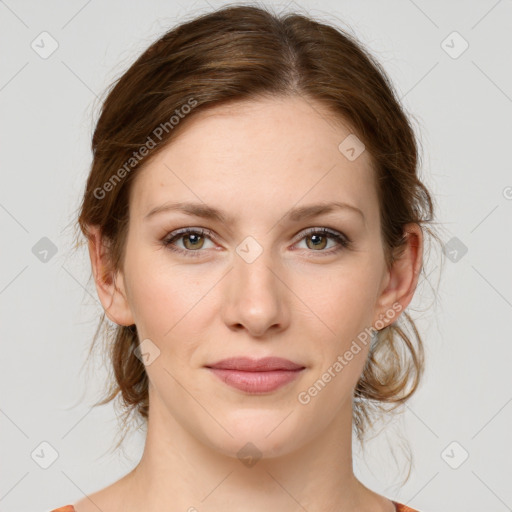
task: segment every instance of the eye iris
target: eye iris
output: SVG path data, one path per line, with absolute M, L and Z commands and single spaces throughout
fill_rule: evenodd
M 306 242 L 308 246 L 308 248 L 311 248 L 309 242 L 310 239 L 314 239 L 318 242 L 314 242 L 314 243 L 313 247 L 317 249 L 319 248 L 321 249 L 325 248 L 325 245 L 327 241 L 327 237 L 320 235 L 315 234 L 311 235 L 306 238 Z M 321 239 L 319 244 L 319 239 Z M 322 242 L 324 242 L 323 244 L 322 246 Z
M 204 242 L 204 237 L 203 239 L 202 235 L 195 234 L 191 233 L 193 234 L 188 234 L 183 236 L 184 246 L 188 249 L 201 248 Z M 198 241 L 202 242 L 200 245 L 192 245 L 190 248 L 187 244 L 187 241 L 190 241 L 192 238 L 195 242 L 197 244 Z

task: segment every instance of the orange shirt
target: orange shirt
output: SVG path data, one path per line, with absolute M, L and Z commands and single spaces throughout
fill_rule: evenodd
M 397 512 L 420 512 L 407 506 L 394 501 L 391 502 L 395 505 L 395 507 Z M 49 512 L 75 512 L 73 505 L 67 505 L 62 507 L 55 509 Z

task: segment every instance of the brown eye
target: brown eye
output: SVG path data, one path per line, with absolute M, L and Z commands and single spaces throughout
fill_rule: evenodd
M 201 256 L 205 251 L 201 249 L 206 249 L 205 242 L 209 240 L 213 244 L 211 241 L 212 233 L 208 230 L 201 228 L 185 228 L 174 232 L 161 241 L 165 247 L 175 252 L 189 256 Z
M 305 248 L 310 253 L 318 253 L 318 256 L 334 254 L 344 249 L 349 249 L 352 243 L 347 236 L 340 232 L 332 230 L 328 228 L 311 228 L 304 232 L 300 242 L 301 243 L 305 242 L 306 247 Z
M 201 249 L 204 244 L 204 237 L 196 233 L 191 233 L 182 236 L 183 240 L 183 244 L 186 249 L 194 250 L 195 249 Z
M 314 235 L 308 235 L 306 238 L 306 244 L 308 248 L 316 250 L 318 249 L 322 250 L 323 249 L 327 246 L 327 241 L 328 237 L 322 235 L 316 234 L 312 234 Z M 309 240 L 313 241 L 310 245 Z

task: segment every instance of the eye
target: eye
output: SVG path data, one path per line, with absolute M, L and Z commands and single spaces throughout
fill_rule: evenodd
M 209 238 L 214 235 L 209 230 L 202 228 L 183 228 L 170 234 L 172 235 L 165 238 L 162 242 L 164 246 L 176 252 L 189 255 L 194 257 L 200 255 L 200 249 L 204 249 L 205 238 Z M 184 249 L 178 247 L 174 244 L 175 240 L 183 239 L 183 245 Z
M 299 240 L 299 242 L 305 241 L 308 252 L 316 252 L 320 255 L 328 255 L 336 253 L 345 248 L 350 248 L 352 242 L 344 234 L 328 228 L 309 228 L 302 236 Z M 207 239 L 211 240 L 214 236 L 210 230 L 203 228 L 184 228 L 173 232 L 162 241 L 164 246 L 175 252 L 189 256 L 196 257 L 201 255 L 201 249 L 204 249 L 205 241 Z M 325 251 L 329 240 L 334 241 L 334 247 L 329 250 Z M 178 247 L 175 242 L 182 239 L 183 248 Z
M 302 236 L 300 242 L 305 241 L 307 248 L 312 250 L 309 252 L 317 252 L 323 255 L 328 255 L 336 253 L 345 248 L 349 248 L 351 245 L 351 241 L 342 233 L 326 228 L 309 228 Z M 327 251 L 323 250 L 327 245 L 329 239 L 334 241 L 334 249 L 328 250 Z

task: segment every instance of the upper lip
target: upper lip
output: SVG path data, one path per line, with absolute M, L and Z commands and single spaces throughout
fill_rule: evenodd
M 262 371 L 285 370 L 296 370 L 303 369 L 303 366 L 286 359 L 277 357 L 267 357 L 259 359 L 254 359 L 247 357 L 231 357 L 206 366 L 209 368 L 224 369 L 246 371 Z

